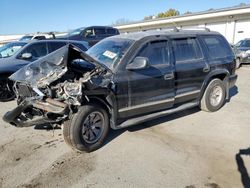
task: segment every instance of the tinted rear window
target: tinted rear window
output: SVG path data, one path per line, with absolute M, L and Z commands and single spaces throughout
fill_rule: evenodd
M 217 58 L 221 58 L 232 55 L 232 51 L 227 43 L 225 39 L 219 36 L 204 36 L 202 37 L 208 49 L 208 53 L 210 57 L 210 58 L 214 59 Z
M 53 42 L 49 43 L 48 41 L 49 53 L 50 53 L 64 46 L 65 45 L 67 44 L 64 42 Z
M 116 29 L 107 29 L 107 33 L 109 34 L 113 34 L 114 35 L 118 33 Z
M 96 35 L 102 35 L 106 34 L 105 28 L 94 28 L 95 34 Z
M 194 38 L 183 38 L 179 39 L 174 39 L 173 42 L 173 47 L 176 61 L 179 62 L 195 60 L 200 59 L 203 57 L 201 50 L 196 39 Z

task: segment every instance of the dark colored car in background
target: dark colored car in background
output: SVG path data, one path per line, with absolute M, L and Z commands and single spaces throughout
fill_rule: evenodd
M 107 37 L 113 36 L 115 35 L 119 35 L 119 31 L 115 28 L 106 26 L 90 26 L 92 27 L 80 28 L 74 30 L 66 35 L 67 36 L 58 37 L 58 39 L 62 39 L 75 40 L 81 40 L 86 41 L 88 42 L 90 46 L 92 46 L 101 40 Z
M 234 47 L 235 54 L 237 59 L 235 60 L 237 61 L 236 66 L 238 69 L 241 65 L 242 64 L 249 64 L 250 62 L 250 39 L 246 39 L 239 41 Z
M 7 58 L 12 56 L 19 50 L 28 43 L 26 42 L 22 42 L 16 41 L 18 42 L 11 42 L 4 45 L 0 47 L 0 58 Z
M 36 40 L 38 41 L 24 42 L 15 42 L 4 45 L 0 49 L 0 101 L 7 101 L 12 100 L 15 96 L 12 87 L 12 82 L 7 78 L 12 74 L 24 66 L 44 56 L 45 56 L 54 51 L 69 43 L 73 44 L 81 49 L 81 50 L 86 51 L 89 47 L 87 42 L 81 41 L 56 40 Z
M 9 77 L 15 82 L 18 101 L 18 106 L 11 111 L 7 112 L 3 118 L 7 122 L 18 127 L 24 127 L 47 123 L 63 125 L 63 133 L 65 141 L 73 148 L 80 151 L 93 151 L 101 146 L 110 129 L 119 129 L 123 128 L 169 114 L 197 106 L 203 110 L 213 112 L 219 110 L 230 96 L 229 89 L 234 86 L 237 78 L 235 71 L 235 57 L 230 46 L 225 38 L 217 32 L 199 31 L 185 31 L 179 31 L 142 32 L 134 34 L 127 34 L 110 37 L 101 41 L 89 49 L 86 53 L 71 45 L 64 46 L 51 54 L 24 67 Z M 86 68 L 85 64 L 93 64 L 92 68 Z M 82 63 L 75 63 L 76 59 L 81 59 Z

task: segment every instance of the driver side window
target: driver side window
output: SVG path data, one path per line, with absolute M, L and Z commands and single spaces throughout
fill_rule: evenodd
M 37 59 L 44 56 L 48 54 L 47 47 L 46 43 L 42 42 L 43 43 L 38 43 L 32 44 L 22 51 L 20 55 L 24 54 L 25 53 L 31 53 L 32 55 L 32 59 Z
M 143 46 L 141 50 L 139 52 L 136 57 L 145 57 L 149 59 L 150 66 L 157 67 L 164 65 L 165 66 L 170 64 L 170 58 L 168 45 L 168 41 L 164 41 L 154 41 L 150 42 Z
M 84 38 L 87 38 L 95 35 L 94 34 L 92 27 L 91 29 L 88 29 L 84 30 L 83 35 Z

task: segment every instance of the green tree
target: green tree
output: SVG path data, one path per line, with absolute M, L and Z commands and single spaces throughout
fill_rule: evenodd
M 176 16 L 180 15 L 179 11 L 175 9 L 171 9 L 173 8 L 170 9 L 165 12 L 158 13 L 157 17 L 160 18 L 169 17 Z

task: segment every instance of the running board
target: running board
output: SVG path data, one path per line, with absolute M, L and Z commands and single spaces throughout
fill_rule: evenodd
M 120 129 L 128 127 L 133 125 L 142 123 L 146 121 L 148 121 L 161 117 L 174 113 L 188 109 L 195 107 L 199 105 L 199 102 L 197 101 L 193 102 L 192 102 L 184 104 L 175 108 L 164 111 L 154 113 L 139 117 L 126 120 L 126 121 L 115 127 L 113 128 L 118 129 Z

